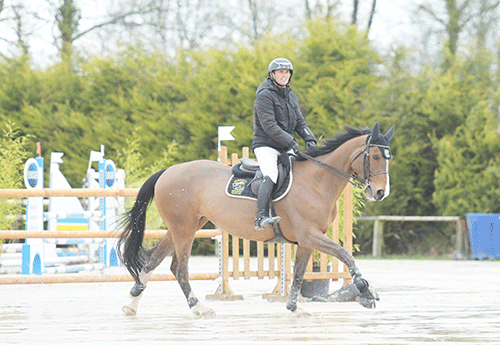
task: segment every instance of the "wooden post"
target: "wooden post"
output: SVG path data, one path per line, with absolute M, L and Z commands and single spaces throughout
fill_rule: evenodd
M 249 147 L 243 147 L 242 150 L 242 157 L 247 158 L 249 158 Z
M 375 257 L 380 257 L 382 256 L 383 244 L 383 221 L 378 218 L 374 221 L 373 235 L 372 254 Z
M 258 266 L 258 270 L 257 268 L 258 275 L 257 275 L 259 279 L 263 279 L 264 275 L 264 243 L 259 241 L 258 243 L 257 241 L 257 252 Z
M 244 263 L 244 278 L 246 279 L 250 279 L 250 241 L 247 239 L 243 239 L 243 243 Z
M 464 250 L 463 239 L 464 239 L 462 227 L 461 220 L 457 220 L 456 225 L 456 250 L 462 251 Z
M 233 279 L 239 279 L 239 238 L 235 236 L 232 236 L 232 247 L 233 267 Z
M 341 218 L 337 215 L 334 220 L 334 221 L 332 225 L 332 239 L 335 243 L 339 244 L 340 219 Z M 338 266 L 339 268 L 339 259 L 333 256 L 332 257 L 332 273 L 338 273 L 339 271 Z M 339 212 L 339 200 L 337 200 L 336 205 L 337 212 Z M 339 279 L 335 278 L 331 280 L 337 281 Z
M 347 184 L 346 188 L 344 190 L 344 203 L 343 207 L 344 213 L 343 225 L 344 235 L 344 248 L 352 254 L 353 242 L 353 230 L 352 226 L 353 222 L 353 187 L 351 184 Z M 352 280 L 349 275 L 349 278 L 345 278 L 343 284 L 345 286 L 351 283 Z M 348 266 L 344 265 L 344 273 L 349 274 Z
M 292 249 L 291 244 L 287 243 L 285 245 L 285 280 L 284 284 L 285 288 L 284 295 L 282 290 L 282 296 L 288 296 L 290 291 L 292 277 L 291 262 L 291 253 Z
M 267 245 L 268 247 L 268 258 L 269 274 L 269 278 L 271 279 L 275 278 L 275 244 L 273 243 L 271 243 Z
M 221 146 L 221 151 L 219 151 L 219 159 L 222 164 L 228 164 L 227 153 L 227 147 L 225 146 Z

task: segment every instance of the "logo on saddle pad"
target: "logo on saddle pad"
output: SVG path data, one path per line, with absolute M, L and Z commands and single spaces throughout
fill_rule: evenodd
M 228 188 L 228 192 L 232 195 L 242 195 L 245 189 L 245 184 L 249 181 L 246 179 L 242 178 L 232 179 L 232 183 L 230 188 Z
M 232 174 L 226 186 L 225 193 L 230 197 L 256 200 L 259 187 L 262 182 L 262 174 L 257 163 L 246 159 L 242 159 L 242 163 L 237 163 L 232 169 Z M 291 163 L 288 154 L 282 157 L 280 156 L 278 167 L 279 172 L 278 181 L 274 190 L 272 198 L 273 202 L 278 201 L 285 197 L 291 187 L 292 181 Z

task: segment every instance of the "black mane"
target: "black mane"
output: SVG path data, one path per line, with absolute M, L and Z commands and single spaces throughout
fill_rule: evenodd
M 366 127 L 359 129 L 344 125 L 344 131 L 337 133 L 330 139 L 323 141 L 322 146 L 316 146 L 312 147 L 306 152 L 309 156 L 313 157 L 317 157 L 334 151 L 340 146 L 351 139 L 364 135 L 371 134 L 372 128 Z M 306 159 L 302 157 L 297 155 L 296 160 L 301 161 Z

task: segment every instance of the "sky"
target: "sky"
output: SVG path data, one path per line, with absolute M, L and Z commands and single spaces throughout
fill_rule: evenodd
M 376 13 L 370 31 L 369 37 L 373 44 L 379 51 L 386 52 L 395 44 L 410 46 L 419 40 L 420 25 L 415 20 L 415 13 L 418 5 L 428 0 L 377 0 Z M 36 26 L 31 25 L 30 50 L 35 66 L 44 67 L 51 64 L 57 55 L 57 51 L 54 45 L 54 26 L 52 22 L 38 20 Z M 80 24 L 80 30 L 84 30 L 97 22 L 102 21 L 107 6 L 111 4 L 119 4 L 119 0 L 77 0 L 77 4 L 80 8 L 82 17 Z M 41 18 L 52 18 L 48 0 L 33 0 L 28 2 L 23 1 L 24 5 L 28 7 Z M 373 0 L 360 0 L 358 20 L 360 27 L 365 27 Z M 300 11 L 303 7 L 303 0 L 278 0 L 270 2 L 278 9 L 294 7 L 301 19 Z M 344 0 L 340 2 L 339 10 L 342 20 L 349 22 L 352 11 L 352 0 Z M 96 36 L 88 35 L 77 41 L 77 45 L 83 46 L 87 49 L 100 49 L 95 44 Z M 0 21 L 0 36 L 4 36 L 5 32 L 12 32 L 6 25 L 6 21 Z M 5 42 L 0 41 L 0 53 L 8 55 L 10 52 L 8 46 Z M 22 0 L 5 0 L 4 7 Z M 224 0 L 231 2 L 241 3 L 241 0 Z M 315 0 L 310 0 L 311 4 Z

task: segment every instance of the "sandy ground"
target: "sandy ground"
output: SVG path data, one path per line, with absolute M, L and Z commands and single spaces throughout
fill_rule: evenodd
M 141 301 L 137 316 L 125 317 L 120 308 L 126 302 L 132 283 L 104 283 L 25 285 L 0 285 L 0 344 L 244 344 L 420 344 L 434 342 L 449 344 L 500 344 L 500 261 L 417 261 L 395 260 L 358 260 L 358 267 L 377 289 L 381 298 L 376 309 L 365 309 L 357 303 L 302 303 L 302 307 L 312 313 L 311 317 L 300 318 L 287 311 L 283 302 L 270 303 L 262 298 L 262 294 L 271 292 L 277 280 L 259 279 L 229 281 L 233 291 L 244 296 L 244 301 L 205 301 L 205 296 L 216 291 L 217 281 L 193 281 L 192 286 L 199 299 L 216 311 L 216 319 L 200 319 L 190 312 L 177 282 L 150 282 Z M 194 257 L 190 266 L 192 272 L 217 271 L 217 258 Z M 169 267 L 167 261 L 157 271 L 165 271 Z M 332 281 L 331 292 L 341 286 Z

